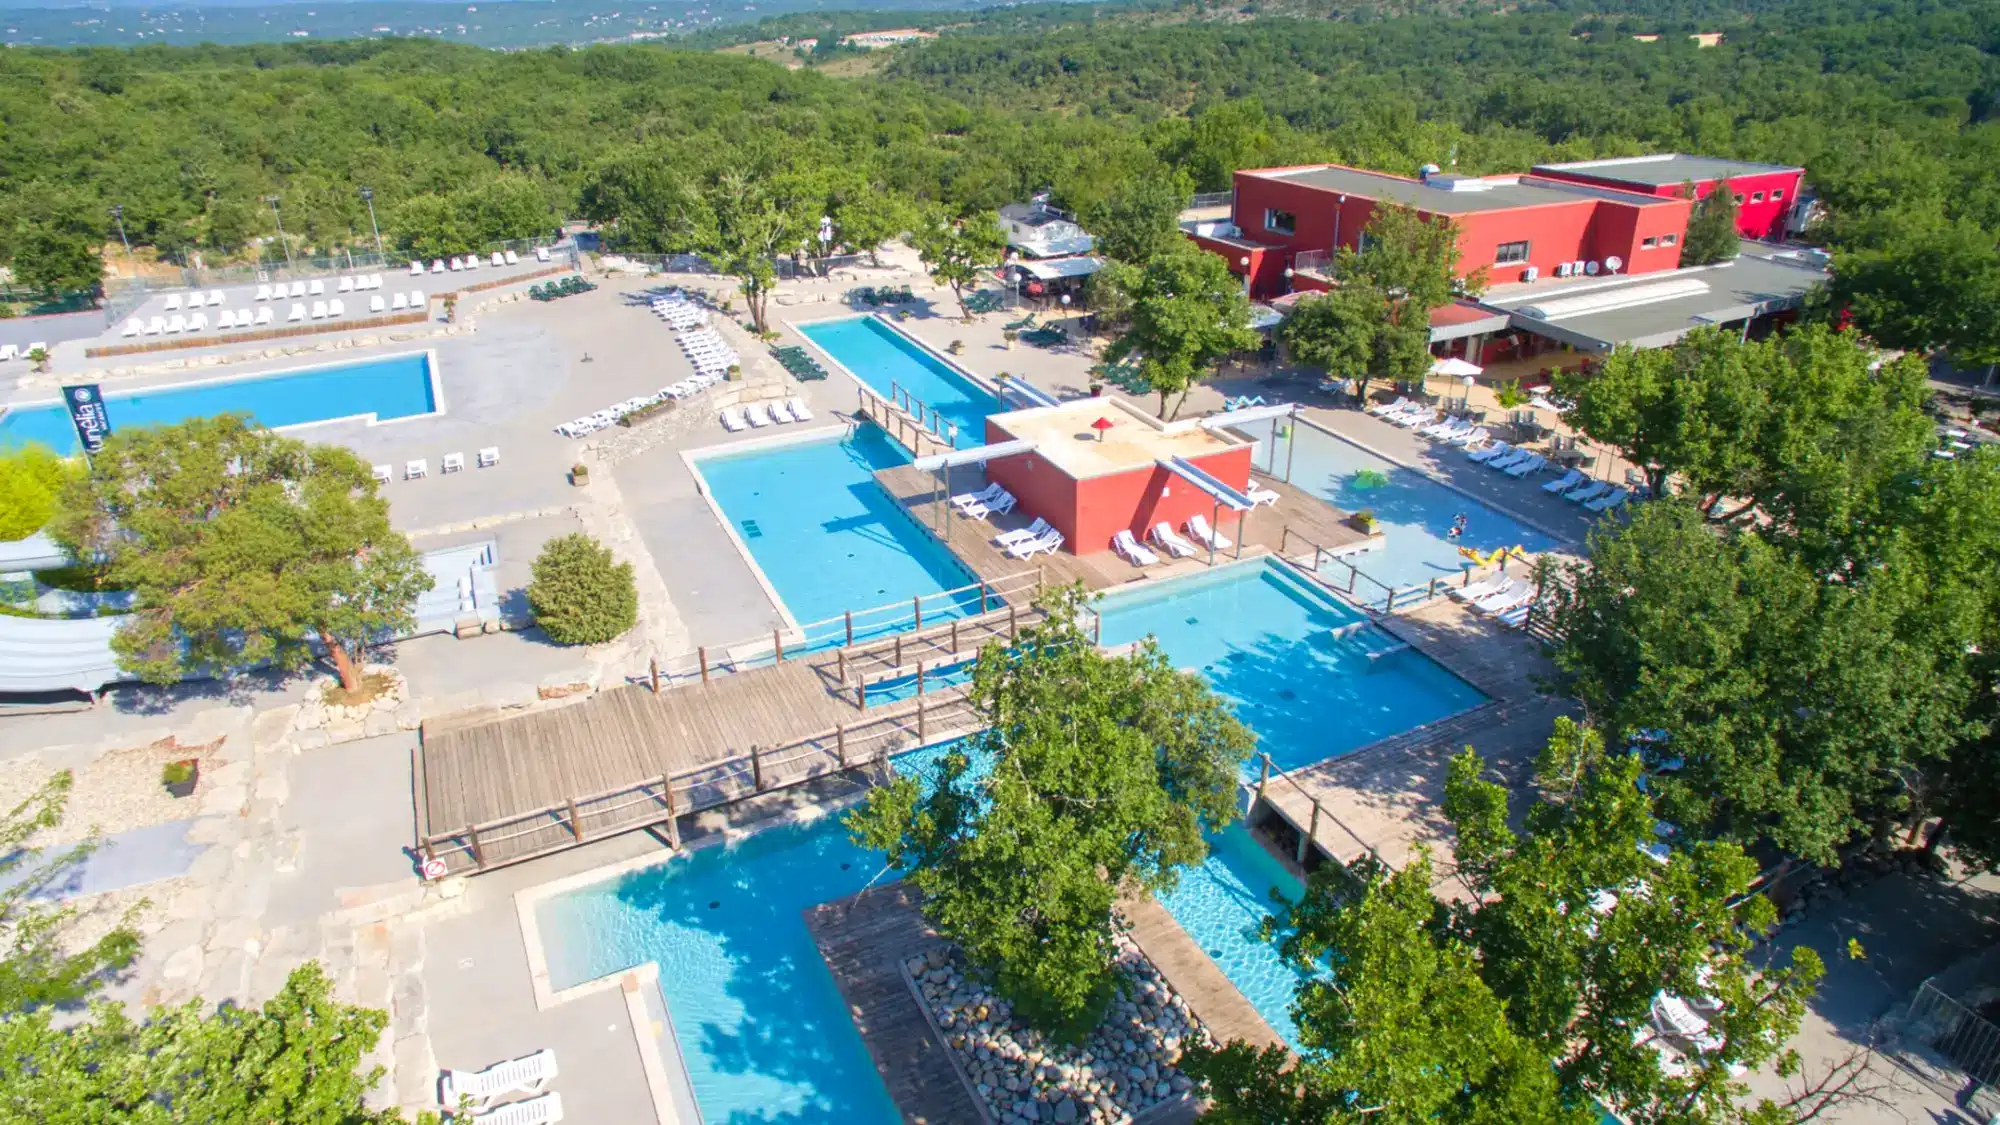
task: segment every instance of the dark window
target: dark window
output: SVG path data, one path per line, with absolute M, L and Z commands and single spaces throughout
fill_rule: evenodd
M 1530 243 L 1524 240 L 1499 244 L 1496 250 L 1495 264 L 1500 265 L 1519 263 L 1527 261 L 1530 255 Z
M 1651 249 L 1658 247 L 1659 241 L 1657 237 L 1644 237 L 1641 244 L 1642 249 Z
M 1784 189 L 1773 189 L 1770 193 L 1770 199 L 1775 202 L 1784 199 Z
M 1264 228 L 1270 232 L 1290 235 L 1296 232 L 1296 218 L 1294 214 L 1274 209 L 1267 209 L 1264 216 Z
M 1673 246 L 1677 244 L 1678 240 L 1678 235 L 1674 234 L 1661 235 L 1661 246 Z
M 1753 192 L 1750 198 L 1750 202 L 1755 203 L 1762 203 L 1764 200 L 1764 193 L 1760 191 L 1758 192 Z

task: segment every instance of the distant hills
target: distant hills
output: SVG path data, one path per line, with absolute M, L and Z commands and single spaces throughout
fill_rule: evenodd
M 0 0 L 0 42 L 12 46 L 134 46 L 146 44 L 247 43 L 421 35 L 498 49 L 674 37 L 788 15 L 856 8 L 855 0 L 494 0 L 319 0 L 313 3 L 271 3 L 260 0 L 201 0 L 189 3 L 140 3 L 127 0 L 68 6 L 46 0 Z M 977 6 L 957 0 L 864 0 L 872 11 L 921 13 L 963 10 Z

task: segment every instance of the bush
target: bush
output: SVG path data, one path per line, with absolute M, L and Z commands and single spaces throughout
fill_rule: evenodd
M 638 601 L 632 564 L 615 562 L 609 549 L 588 536 L 577 532 L 548 541 L 534 563 L 527 596 L 543 631 L 557 643 L 569 645 L 600 644 L 616 638 L 636 624 Z
M 16 451 L 0 454 L 0 540 L 20 539 L 32 534 L 44 526 L 55 511 L 58 495 L 74 472 L 70 464 L 44 446 L 30 444 Z

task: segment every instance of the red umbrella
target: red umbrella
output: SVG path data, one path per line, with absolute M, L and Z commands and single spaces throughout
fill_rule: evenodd
M 1107 418 L 1101 416 L 1091 423 L 1092 428 L 1098 431 L 1098 441 L 1102 441 L 1103 432 L 1113 427 L 1114 423 Z

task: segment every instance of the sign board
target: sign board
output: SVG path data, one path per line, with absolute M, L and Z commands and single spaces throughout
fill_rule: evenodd
M 73 424 L 86 453 L 93 454 L 99 452 L 112 429 L 107 409 L 97 384 L 81 384 L 63 387 L 63 398 Z

